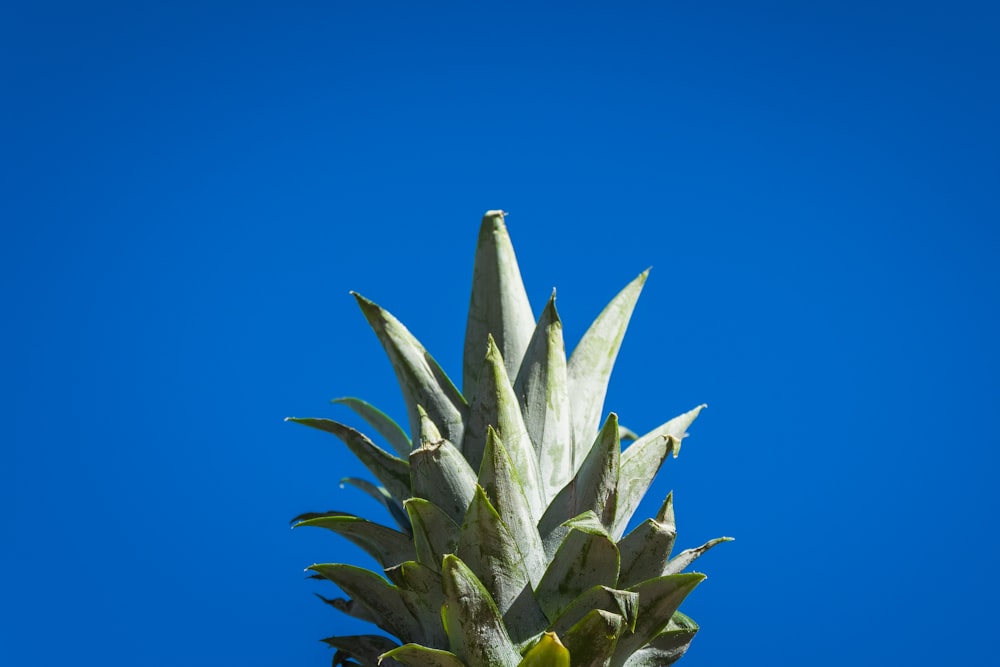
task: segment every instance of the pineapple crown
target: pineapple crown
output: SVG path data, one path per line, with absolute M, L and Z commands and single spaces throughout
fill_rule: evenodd
M 380 482 L 345 478 L 384 504 L 398 525 L 397 530 L 342 512 L 308 513 L 295 518 L 294 525 L 328 528 L 357 544 L 378 562 L 385 576 L 344 563 L 311 565 L 315 577 L 329 579 L 351 597 L 324 600 L 344 613 L 372 622 L 402 643 L 381 635 L 335 636 L 323 640 L 338 650 L 334 663 L 420 667 L 639 666 L 671 664 L 684 653 L 698 626 L 676 609 L 705 575 L 681 572 L 710 547 L 731 538 L 719 538 L 670 558 L 676 533 L 671 494 L 655 516 L 624 536 L 625 529 L 665 459 L 678 454 L 681 440 L 703 406 L 696 407 L 639 437 L 620 426 L 613 412 L 601 423 L 601 413 L 612 368 L 648 270 L 631 281 L 600 313 L 567 360 L 554 293 L 535 321 L 501 211 L 488 211 L 483 219 L 478 238 L 464 350 L 462 392 L 457 388 L 421 344 L 394 316 L 359 294 L 353 294 L 388 355 L 405 399 L 412 438 L 386 414 L 358 398 L 333 399 L 355 411 L 394 451 L 383 449 L 358 430 L 328 419 L 288 418 L 337 436 Z

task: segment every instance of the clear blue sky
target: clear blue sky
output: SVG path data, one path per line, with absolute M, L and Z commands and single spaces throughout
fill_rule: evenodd
M 384 519 L 375 503 L 337 479 L 365 473 L 334 439 L 281 421 L 286 415 L 349 417 L 327 399 L 355 394 L 402 416 L 392 369 L 347 292 L 356 289 L 399 315 L 452 375 L 458 375 L 476 229 L 483 210 L 504 208 L 536 313 L 555 285 L 570 345 L 614 293 L 643 268 L 654 267 L 624 345 L 606 406 L 636 431 L 708 402 L 679 459 L 667 463 L 646 514 L 673 488 L 683 547 L 723 534 L 737 537 L 697 563 L 710 577 L 684 607 L 704 627 L 683 665 L 985 665 L 996 658 L 998 405 L 1000 18 L 994 3 L 795 2 L 505 3 L 178 2 L 60 3 L 6 3 L 0 14 L 3 364 L 3 628 L 0 662 L 15 667 L 59 665 L 252 667 L 330 664 L 322 636 L 360 630 L 315 599 L 301 569 L 318 560 L 367 564 L 364 555 L 325 531 L 288 531 L 288 519 L 306 510 L 342 509 Z

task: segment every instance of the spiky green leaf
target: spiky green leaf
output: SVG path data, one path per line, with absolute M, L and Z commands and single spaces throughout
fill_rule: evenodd
M 612 535 L 618 538 L 623 534 L 629 521 L 666 458 L 672 452 L 676 452 L 690 425 L 705 406 L 701 405 L 665 423 L 636 440 L 622 453 L 618 497 L 618 505 Z
M 618 639 L 625 630 L 627 623 L 621 615 L 601 609 L 592 609 L 565 634 L 565 644 L 571 655 L 571 667 L 607 667 L 614 652 Z
M 554 556 L 536 590 L 536 597 L 547 617 L 553 621 L 578 596 L 593 586 L 615 587 L 619 571 L 619 555 L 615 545 L 594 513 L 588 512 L 567 522 L 569 531 Z
M 411 498 L 403 502 L 413 528 L 414 545 L 418 562 L 432 569 L 439 571 L 442 558 L 445 554 L 454 553 L 457 548 L 459 533 L 459 526 L 446 513 L 431 502 L 421 498 Z
M 410 472 L 408 463 L 390 454 L 373 443 L 367 436 L 348 426 L 328 419 L 314 418 L 300 418 L 290 417 L 285 420 L 308 426 L 334 435 L 347 445 L 351 451 L 372 473 L 391 494 L 397 498 L 405 498 L 410 496 Z
M 698 558 L 710 549 L 718 544 L 731 541 L 735 538 L 723 537 L 713 539 L 699 547 L 683 551 L 669 561 L 664 570 L 663 574 L 667 575 L 679 573 L 685 569 Z
M 574 460 L 582 460 L 592 442 L 599 425 L 609 378 L 634 307 L 648 275 L 648 268 L 625 287 L 601 312 L 579 342 L 568 362 L 567 373 L 572 406 L 572 435 L 574 446 L 578 454 Z
M 445 602 L 442 613 L 450 650 L 471 667 L 517 667 L 521 657 L 506 630 L 497 607 L 488 592 L 473 572 L 456 555 L 448 555 L 443 559 L 442 573 Z
M 431 645 L 444 645 L 447 641 L 440 614 L 443 602 L 442 579 L 440 573 L 417 562 L 409 561 L 385 570 L 386 577 L 404 591 L 413 595 L 403 595 L 403 601 L 421 626 L 421 635 L 424 643 Z
M 671 575 L 648 580 L 628 589 L 639 594 L 639 609 L 635 631 L 620 637 L 611 665 L 617 667 L 624 664 L 628 657 L 664 630 L 686 596 L 706 577 L 702 574 L 692 573 Z
M 546 632 L 541 638 L 525 655 L 517 667 L 570 667 L 570 653 L 554 633 Z
M 412 434 L 419 431 L 418 405 L 422 406 L 442 431 L 445 437 L 453 442 L 461 442 L 467 407 L 465 400 L 441 368 L 414 336 L 393 316 L 387 311 L 356 293 L 352 292 L 367 319 L 383 346 L 397 376 L 408 411 Z
M 375 624 L 376 620 L 371 610 L 359 604 L 353 600 L 342 598 L 328 598 L 319 594 L 315 594 L 317 598 L 341 612 L 354 618 Z M 319 574 L 311 576 L 320 579 L 325 579 Z
M 638 593 L 598 585 L 585 591 L 574 599 L 560 614 L 548 629 L 563 637 L 569 630 L 593 610 L 598 609 L 618 615 L 624 619 L 625 627 L 631 630 L 635 627 L 638 610 Z
M 615 515 L 619 477 L 620 445 L 618 431 L 617 416 L 611 412 L 578 471 L 551 502 L 539 523 L 539 530 L 550 554 L 554 543 L 564 531 L 557 530 L 566 517 L 574 517 L 589 511 L 593 511 L 607 531 L 611 529 Z
M 474 493 L 477 482 L 477 476 L 459 451 L 447 439 L 436 442 L 423 444 L 410 455 L 410 462 L 413 496 L 428 500 L 444 511 L 447 516 L 460 525 Z
M 488 335 L 493 335 L 505 361 L 509 377 L 515 377 L 533 331 L 535 321 L 504 220 L 504 211 L 487 211 L 482 220 L 475 255 L 471 296 L 465 338 L 463 373 L 463 393 L 474 399 L 483 357 L 486 351 Z
M 619 586 L 626 587 L 663 575 L 676 538 L 676 530 L 673 507 L 672 494 L 670 492 L 654 519 L 646 520 L 618 542 L 618 546 L 621 557 L 621 569 L 619 577 Z
M 544 502 L 548 503 L 569 480 L 579 463 L 573 459 L 574 453 L 571 439 L 571 420 L 567 373 L 567 364 L 561 322 L 555 307 L 554 291 L 535 328 L 514 383 L 514 392 L 520 404 L 525 425 L 536 452 Z
M 367 608 L 371 616 L 379 627 L 400 639 L 422 637 L 420 624 L 413 616 L 408 605 L 404 600 L 404 596 L 412 595 L 390 584 L 382 577 L 372 572 L 352 565 L 329 563 L 312 565 L 308 569 L 315 571 L 331 581 L 352 597 L 355 603 Z
M 457 555 L 478 577 L 493 599 L 513 641 L 519 643 L 543 630 L 547 622 L 534 597 L 529 577 L 518 544 L 491 503 L 482 487 L 478 487 L 470 505 L 462 527 Z
M 361 548 L 378 561 L 383 568 L 391 567 L 397 564 L 414 558 L 415 554 L 412 537 L 395 530 L 350 514 L 318 517 L 299 522 L 293 527 L 320 527 L 330 530 L 343 536 Z
M 534 520 L 540 518 L 544 505 L 538 471 L 537 456 L 524 422 L 518 402 L 503 362 L 500 351 L 492 337 L 488 337 L 487 351 L 483 363 L 483 370 L 479 377 L 479 387 L 472 405 L 462 447 L 463 454 L 475 470 L 479 470 L 485 449 L 488 428 L 492 426 L 501 437 L 521 480 Z
M 407 457 L 412 448 L 411 442 L 405 431 L 390 417 L 370 404 L 360 399 L 351 397 L 332 398 L 331 403 L 344 405 L 350 408 L 360 416 L 382 436 L 393 448 L 400 457 Z
M 380 655 L 397 647 L 397 643 L 386 637 L 379 635 L 355 635 L 353 636 L 335 636 L 326 638 L 321 641 L 332 647 L 340 650 L 349 655 L 365 667 L 379 667 L 379 659 Z
M 411 526 L 400 501 L 393 497 L 385 487 L 375 485 L 365 479 L 346 477 L 340 480 L 341 486 L 350 485 L 363 491 L 386 508 L 391 516 L 405 533 L 411 534 Z
M 515 466 L 496 431 L 489 427 L 486 448 L 479 476 L 479 484 L 483 488 L 520 551 L 532 586 L 536 586 L 544 573 L 547 563 L 540 536 Z
M 665 667 L 673 664 L 683 656 L 699 629 L 697 624 L 691 619 L 680 612 L 675 612 L 667 628 L 651 640 L 647 645 L 630 656 L 625 663 L 625 667 Z
M 443 650 L 431 648 L 417 644 L 409 643 L 389 651 L 382 656 L 383 659 L 392 659 L 407 667 L 467 667 L 467 665 L 453 653 Z

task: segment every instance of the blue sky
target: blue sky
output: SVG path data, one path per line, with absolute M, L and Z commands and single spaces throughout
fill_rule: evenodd
M 316 561 L 366 562 L 364 555 L 325 531 L 288 531 L 288 519 L 303 511 L 341 509 L 388 521 L 370 499 L 336 480 L 366 474 L 334 439 L 281 421 L 286 415 L 349 417 L 327 399 L 354 394 L 403 416 L 391 368 L 347 291 L 355 289 L 394 312 L 457 378 L 477 226 L 484 210 L 503 207 L 536 314 L 555 285 L 570 346 L 616 291 L 646 266 L 654 266 L 623 347 L 605 408 L 639 431 L 706 401 L 682 453 L 655 482 L 646 516 L 672 488 L 684 547 L 724 534 L 738 538 L 698 561 L 709 577 L 684 607 L 703 627 L 683 665 L 985 664 L 993 658 L 999 557 L 996 535 L 998 272 L 998 11 L 988 3 L 432 3 L 37 3 L 6 4 L 0 22 L 3 91 L 0 272 L 3 282 L 3 520 L 6 623 L 0 654 L 9 665 L 325 665 L 331 656 L 319 637 L 363 630 L 316 601 L 301 569 Z

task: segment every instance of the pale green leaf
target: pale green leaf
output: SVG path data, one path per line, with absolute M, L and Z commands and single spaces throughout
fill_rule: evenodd
M 536 451 L 544 502 L 548 503 L 569 480 L 579 463 L 573 459 L 574 451 L 571 440 L 571 419 L 568 389 L 567 364 L 561 322 L 555 308 L 554 291 L 535 328 L 514 383 L 514 392 L 520 404 L 525 425 Z
M 410 462 L 412 493 L 414 497 L 423 498 L 433 503 L 457 524 L 461 523 L 474 493 L 478 478 L 461 453 L 448 440 L 441 440 L 435 443 L 425 443 L 411 453 Z
M 392 455 L 380 448 L 364 435 L 351 427 L 328 419 L 290 417 L 285 420 L 301 424 L 333 434 L 346 444 L 351 451 L 372 473 L 395 498 L 407 498 L 410 494 L 410 470 L 407 462 Z
M 598 518 L 591 511 L 567 522 L 568 532 L 555 554 L 536 590 L 536 597 L 549 620 L 555 620 L 571 602 L 586 590 L 594 586 L 615 587 L 619 571 L 619 554 L 614 543 L 605 531 Z
M 447 651 L 410 643 L 383 654 L 382 658 L 395 660 L 406 667 L 467 667 L 467 665 L 453 653 Z
M 685 654 L 691 642 L 698 631 L 698 625 L 691 619 L 680 612 L 675 612 L 667 627 L 644 647 L 633 654 L 625 661 L 625 667 L 665 667 L 673 664 Z
M 440 614 L 443 603 L 442 579 L 439 572 L 417 562 L 409 561 L 385 570 L 386 577 L 402 590 L 414 595 L 404 595 L 403 600 L 421 626 L 424 643 L 431 645 L 442 645 L 447 642 Z
M 664 574 L 676 537 L 676 530 L 671 492 L 667 497 L 654 519 L 646 520 L 618 542 L 618 547 L 621 557 L 621 570 L 619 576 L 619 586 L 627 587 Z
M 548 506 L 539 524 L 539 530 L 550 554 L 554 542 L 564 532 L 557 530 L 567 517 L 575 517 L 588 511 L 593 511 L 607 531 L 612 526 L 616 508 L 620 450 L 617 416 L 611 413 L 579 469 Z
M 340 480 L 341 486 L 350 485 L 362 490 L 386 508 L 392 517 L 404 532 L 411 534 L 411 526 L 400 501 L 393 497 L 385 487 L 375 485 L 365 479 L 346 477 Z
M 420 623 L 414 618 L 403 597 L 409 594 L 392 585 L 380 576 L 370 571 L 347 564 L 316 564 L 307 568 L 320 574 L 334 583 L 353 598 L 354 603 L 367 608 L 371 616 L 379 627 L 400 639 L 422 638 Z
M 380 655 L 397 647 L 397 643 L 386 637 L 379 635 L 356 635 L 352 636 L 335 636 L 326 638 L 321 641 L 341 651 L 356 660 L 365 667 L 379 667 L 379 659 Z
M 412 448 L 411 442 L 405 431 L 392 419 L 384 413 L 365 401 L 352 397 L 331 399 L 331 403 L 344 405 L 352 409 L 379 433 L 393 448 L 400 457 L 407 457 Z
M 457 556 L 448 555 L 443 559 L 442 573 L 445 602 L 442 613 L 450 650 L 471 667 L 517 667 L 521 657 L 509 636 L 494 601 L 476 576 Z
M 546 632 L 542 637 L 525 655 L 517 667 L 570 667 L 570 653 L 554 633 Z
M 492 334 L 507 365 L 508 377 L 515 377 L 533 331 L 535 322 L 505 223 L 503 211 L 488 211 L 483 217 L 479 233 L 474 263 L 472 287 L 465 338 L 463 373 L 463 391 L 470 400 L 474 398 L 481 363 L 487 347 L 487 336 Z
M 378 561 L 383 569 L 414 558 L 415 554 L 412 537 L 395 530 L 350 514 L 341 515 L 323 516 L 299 522 L 293 527 L 320 527 L 330 530 L 343 536 L 361 548 Z
M 635 631 L 620 638 L 611 665 L 617 667 L 624 664 L 628 657 L 647 643 L 666 628 L 672 617 L 686 596 L 706 577 L 702 574 L 693 573 L 671 575 L 648 580 L 628 589 L 639 594 L 639 609 Z
M 731 541 L 735 538 L 725 537 L 716 538 L 711 540 L 699 547 L 691 549 L 685 550 L 669 561 L 664 570 L 663 574 L 666 575 L 680 573 L 685 569 L 694 561 L 710 549 L 716 545 L 725 542 Z
M 585 591 L 574 599 L 560 614 L 548 629 L 563 637 L 569 630 L 593 610 L 598 609 L 618 615 L 624 619 L 625 627 L 631 630 L 635 627 L 638 610 L 638 594 L 634 592 L 597 585 Z
M 592 609 L 564 635 L 566 646 L 571 656 L 571 667 L 606 667 L 609 663 L 619 638 L 626 628 L 626 621 L 621 615 L 601 609 Z
M 687 430 L 704 406 L 700 406 L 667 422 L 633 442 L 621 455 L 621 469 L 618 490 L 618 506 L 612 535 L 617 539 L 623 534 L 629 521 L 666 458 L 672 452 L 676 451 Z
M 342 598 L 335 598 L 331 599 L 319 594 L 315 594 L 319 599 L 343 613 L 354 618 L 376 624 L 376 620 L 371 610 L 359 604 L 353 600 Z M 314 575 L 315 578 L 324 579 L 319 575 Z
M 502 439 L 520 479 L 535 521 L 541 517 L 544 505 L 538 471 L 536 453 L 524 423 L 519 405 L 498 348 L 492 337 L 488 337 L 487 351 L 483 363 L 483 371 L 479 377 L 479 388 L 473 401 L 461 451 L 475 471 L 480 468 L 485 448 L 488 429 L 491 425 Z
M 480 468 L 479 485 L 483 487 L 504 524 L 508 529 L 514 542 L 520 550 L 526 570 L 533 586 L 537 586 L 545 570 L 547 563 L 540 536 L 527 501 L 520 478 L 500 438 L 493 429 L 489 426 L 483 463 Z
M 478 573 L 481 582 L 491 596 L 504 620 L 512 641 L 519 643 L 544 629 L 547 622 L 534 597 L 530 581 L 518 544 L 487 497 L 482 487 L 477 488 L 462 526 L 457 556 L 474 572 Z
M 419 430 L 418 404 L 422 406 L 442 431 L 445 437 L 453 442 L 461 442 L 467 409 L 465 400 L 441 368 L 414 336 L 392 315 L 374 303 L 357 294 L 352 292 L 369 323 L 379 338 L 395 371 L 408 409 L 411 431 L 416 434 Z
M 599 425 L 610 375 L 634 307 L 648 275 L 647 269 L 625 287 L 603 310 L 584 335 L 568 361 L 567 371 L 572 414 L 572 439 L 577 452 L 576 460 L 582 460 L 591 444 Z
M 445 512 L 429 501 L 419 498 L 411 498 L 403 502 L 413 528 L 414 545 L 419 563 L 439 572 L 443 555 L 456 552 L 460 527 Z

